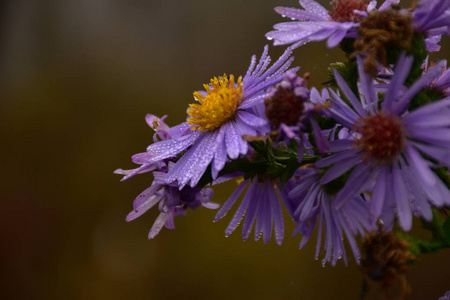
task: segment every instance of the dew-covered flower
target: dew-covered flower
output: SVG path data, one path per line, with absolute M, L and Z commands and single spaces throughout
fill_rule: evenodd
M 360 20 L 365 17 L 367 13 L 375 9 L 376 5 L 376 1 L 360 0 L 335 0 L 331 3 L 333 10 L 330 12 L 318 3 L 313 0 L 298 0 L 303 9 L 284 7 L 276 7 L 274 11 L 285 17 L 289 17 L 295 21 L 280 23 L 273 26 L 275 30 L 267 33 L 266 38 L 274 40 L 274 45 L 278 45 L 293 44 L 293 48 L 298 47 L 310 41 L 318 41 L 327 40 L 327 46 L 330 48 L 336 47 L 344 38 L 356 38 L 358 35 L 358 29 Z M 378 10 L 382 10 L 389 7 L 393 3 L 397 3 L 399 0 L 387 0 Z
M 212 209 L 217 209 L 220 205 L 209 202 L 214 194 L 212 188 L 204 188 L 198 187 L 192 188 L 187 186 L 180 190 L 177 183 L 165 184 L 164 180 L 166 176 L 166 171 L 172 167 L 173 163 L 169 162 L 167 168 L 161 168 L 161 171 L 153 171 L 154 180 L 151 186 L 140 194 L 137 197 L 133 203 L 133 210 L 127 215 L 126 220 L 128 222 L 137 218 L 157 204 L 160 212 L 149 233 L 147 238 L 152 239 L 159 233 L 163 226 L 169 229 L 175 229 L 174 216 L 185 216 L 188 209 L 194 210 L 201 206 Z
M 213 195 L 213 190 L 210 188 L 194 187 L 196 188 L 186 187 L 180 189 L 176 182 L 169 184 L 165 184 L 165 178 L 169 170 L 174 166 L 174 162 L 168 159 L 148 163 L 144 163 L 138 168 L 131 170 L 126 170 L 118 169 L 113 173 L 124 175 L 124 180 L 139 173 L 153 171 L 154 180 L 149 188 L 145 190 L 137 196 L 133 203 L 133 209 L 126 218 L 127 222 L 135 219 L 157 204 L 160 212 L 149 233 L 147 238 L 152 239 L 159 233 L 163 226 L 170 229 L 175 229 L 174 216 L 178 216 L 185 215 L 188 208 L 194 210 L 201 206 L 212 209 L 217 209 L 220 205 L 209 202 Z M 170 128 L 164 123 L 165 116 L 160 119 L 150 114 L 146 116 L 147 123 L 155 130 L 154 141 L 165 140 L 176 137 L 187 129 L 182 126 L 177 126 Z M 133 161 L 139 163 L 139 154 L 132 157 Z
M 413 57 L 402 54 L 398 62 L 394 74 L 381 103 L 369 75 L 364 73 L 362 59 L 357 57 L 359 76 L 359 100 L 338 72 L 334 71 L 335 78 L 348 103 L 330 89 L 332 107 L 330 111 L 334 119 L 351 132 L 350 138 L 330 142 L 330 152 L 336 153 L 316 162 L 316 166 L 321 168 L 333 165 L 322 177 L 321 184 L 327 184 L 346 173 L 351 173 L 337 196 L 335 207 L 340 208 L 354 196 L 366 191 L 371 191 L 371 220 L 381 217 L 388 229 L 393 225 L 388 223 L 397 215 L 401 227 L 407 231 L 411 229 L 413 214 L 431 221 L 432 215 L 431 206 L 441 207 L 450 203 L 450 191 L 432 169 L 450 165 L 450 122 L 448 117 L 450 113 L 450 98 L 438 99 L 433 102 L 418 107 L 409 111 L 409 105 L 416 94 L 435 80 L 442 70 L 443 63 L 429 69 L 423 76 L 408 88 L 403 86 L 413 62 Z
M 210 164 L 212 179 L 216 178 L 228 159 L 235 159 L 242 155 L 246 155 L 248 150 L 248 142 L 242 138 L 243 135 L 258 136 L 256 135 L 270 131 L 266 118 L 260 116 L 264 109 L 264 99 L 268 94 L 267 90 L 283 79 L 285 72 L 289 67 L 293 59 L 290 48 L 273 64 L 269 68 L 270 60 L 268 53 L 268 46 L 266 46 L 258 63 L 253 55 L 250 66 L 245 76 L 235 79 L 233 75 L 213 78 L 210 83 L 204 85 L 205 91 L 194 92 L 194 98 L 199 103 L 190 105 L 188 109 L 188 121 L 178 126 L 189 129 L 172 139 L 156 142 L 150 145 L 145 153 L 140 154 L 141 163 L 150 164 L 156 161 L 177 156 L 184 151 L 183 155 L 169 171 L 166 177 L 167 184 L 177 181 L 180 189 L 187 185 L 195 187 Z
M 369 222 L 369 203 L 359 195 L 352 196 L 342 207 L 336 210 L 333 206 L 336 199 L 335 194 L 326 186 L 320 185 L 320 180 L 323 172 L 311 166 L 305 166 L 297 171 L 286 187 L 289 192 L 287 197 L 288 201 L 285 205 L 292 216 L 296 224 L 294 235 L 298 233 L 303 235 L 302 239 L 300 243 L 300 248 L 304 247 L 310 238 L 316 225 L 318 226 L 318 235 L 316 247 L 316 254 L 315 258 L 318 259 L 321 249 L 323 232 L 324 234 L 323 249 L 325 253 L 322 263 L 331 262 L 333 267 L 341 256 L 347 266 L 347 257 L 344 245 L 344 235 L 348 241 L 353 252 L 357 264 L 360 258 L 360 252 L 357 244 L 355 238 L 358 234 L 364 235 L 366 231 L 374 229 L 374 224 Z
M 278 245 L 281 245 L 284 235 L 284 223 L 283 214 L 280 202 L 278 198 L 277 191 L 279 192 L 279 183 L 270 179 L 266 179 L 260 182 L 256 178 L 252 179 L 247 179 L 240 183 L 237 188 L 223 205 L 217 213 L 214 219 L 214 223 L 224 217 L 234 204 L 247 185 L 248 188 L 239 207 L 233 217 L 225 231 L 227 237 L 230 235 L 240 223 L 245 214 L 242 232 L 243 238 L 246 242 L 255 223 L 254 238 L 256 242 L 262 234 L 264 243 L 267 244 L 271 237 L 273 228 L 275 231 L 275 239 Z

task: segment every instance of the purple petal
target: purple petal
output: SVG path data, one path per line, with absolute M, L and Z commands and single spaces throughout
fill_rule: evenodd
M 252 127 L 256 127 L 263 126 L 267 124 L 267 120 L 258 117 L 253 114 L 243 111 L 238 111 L 237 115 L 241 120 L 247 124 Z
M 384 102 L 382 103 L 382 107 L 384 111 L 391 111 L 394 104 L 394 101 L 402 87 L 404 82 L 408 75 L 414 60 L 414 56 L 406 56 L 404 52 L 402 52 L 396 65 L 395 71 L 388 89 L 386 93 Z
M 354 155 L 356 156 L 348 157 L 347 159 L 339 161 L 324 174 L 321 180 L 321 184 L 325 184 L 328 183 L 337 178 L 349 170 L 361 161 L 361 156 L 359 155 Z
M 445 166 L 450 166 L 450 152 L 448 148 L 445 148 L 432 145 L 428 145 L 416 143 L 411 143 L 413 146 L 422 152 L 436 159 L 441 163 L 447 165 Z
M 315 14 L 304 10 L 294 8 L 284 7 L 275 7 L 275 11 L 279 14 L 286 17 L 298 20 L 305 21 L 321 21 L 326 20 L 320 15 Z
M 346 30 L 338 30 L 328 38 L 327 43 L 327 47 L 329 48 L 333 48 L 339 45 L 339 44 L 347 34 L 348 30 L 344 29 Z
M 248 179 L 244 181 L 243 181 L 235 190 L 232 194 L 220 209 L 215 216 L 212 222 L 216 222 L 225 216 L 228 211 L 229 211 L 236 201 L 249 181 L 249 179 Z
M 361 163 L 354 169 L 349 177 L 346 182 L 344 187 L 338 192 L 337 198 L 334 204 L 337 209 L 339 208 L 347 201 L 365 190 L 370 184 L 376 170 L 374 166 L 368 165 Z
M 362 106 L 360 102 L 356 97 L 340 74 L 335 68 L 333 71 L 333 73 L 339 87 L 342 91 L 343 93 L 350 102 L 360 116 L 365 116 L 368 114 L 367 113 Z M 360 77 L 366 75 L 364 74 L 360 74 Z
M 340 152 L 327 157 L 319 160 L 315 162 L 315 166 L 319 168 L 321 168 L 338 162 L 342 160 L 346 160 L 353 157 L 358 156 L 360 156 L 360 151 L 351 149 L 352 150 L 342 151 Z
M 154 155 L 159 154 L 158 158 L 151 160 L 153 161 L 162 159 L 174 156 L 184 150 L 192 144 L 203 132 L 197 130 L 193 130 L 188 134 L 184 136 L 172 139 L 154 143 L 147 147 L 147 153 Z M 164 157 L 159 159 L 159 156 Z
M 416 150 L 411 146 L 407 144 L 404 152 L 406 157 L 407 161 L 416 174 L 416 176 L 420 177 L 425 183 L 429 185 L 433 185 L 435 182 L 435 177 L 431 170 L 429 166 Z
M 431 84 L 440 74 L 445 66 L 445 62 L 442 61 L 433 67 L 429 68 L 427 72 L 420 77 L 420 79 L 415 82 L 401 98 L 398 102 L 394 104 L 393 108 L 393 112 L 398 114 L 407 108 L 411 99 L 424 87 Z
M 161 230 L 170 214 L 171 213 L 160 213 L 153 225 L 148 235 L 148 239 L 153 239 L 160 231 Z
M 212 175 L 213 179 L 217 179 L 218 173 L 222 170 L 225 165 L 227 159 L 227 155 L 225 145 L 224 137 L 225 135 L 223 127 L 221 127 L 216 139 L 217 146 L 216 153 L 215 151 L 212 167 Z
M 404 180 L 400 170 L 398 166 L 394 165 L 393 168 L 392 173 L 394 190 L 394 194 L 396 199 L 397 209 L 397 213 L 399 220 L 401 226 L 404 231 L 409 231 L 412 227 L 412 216 L 411 209 L 409 201 L 408 192 L 406 188 Z
M 160 184 L 151 183 L 153 184 L 148 188 L 139 194 L 135 199 L 133 203 L 133 207 L 135 210 L 144 203 L 148 199 L 155 194 L 155 192 L 161 188 L 163 186 Z
M 274 216 L 275 234 L 275 238 L 278 245 L 281 245 L 284 237 L 284 221 L 282 209 L 280 203 L 279 204 L 277 193 L 276 195 L 275 189 L 270 189 L 269 191 L 273 194 L 269 196 L 271 200 L 272 198 L 271 205 L 272 215 Z
M 359 87 L 360 93 L 360 98 L 362 103 L 366 110 L 372 113 L 376 112 L 375 111 L 377 102 L 376 93 L 373 86 L 372 81 L 370 76 L 364 72 L 364 65 L 361 57 L 358 54 L 357 59 L 358 70 L 360 81 Z
M 257 95 L 253 96 L 243 99 L 242 103 L 240 104 L 238 108 L 241 109 L 247 109 L 256 105 L 264 103 L 264 98 L 268 97 L 267 96 L 267 94 L 262 94 L 264 95 Z
M 255 192 L 254 189 L 255 191 L 254 185 L 250 185 L 250 186 L 240 205 L 225 231 L 225 236 L 229 236 L 239 224 L 241 221 L 246 211 L 250 201 L 252 199 Z
M 239 136 L 238 136 L 234 128 L 230 122 L 228 122 L 223 125 L 225 133 L 225 138 L 226 148 L 228 155 L 231 159 L 236 159 L 239 155 L 239 143 L 240 143 L 239 139 L 243 139 Z
M 385 166 L 381 168 L 376 181 L 372 197 L 371 205 L 370 209 L 371 213 L 371 220 L 373 221 L 379 218 L 381 215 L 384 204 L 386 191 L 386 181 L 389 180 L 388 175 L 388 168 L 389 167 Z
M 255 187 L 254 197 L 250 199 L 250 203 L 247 210 L 242 230 L 242 234 L 244 241 L 247 241 L 249 235 L 253 226 L 254 222 L 256 218 L 256 214 L 259 207 L 261 195 L 261 190 L 263 189 Z M 253 181 L 252 184 L 256 184 Z
M 321 17 L 325 20 L 329 19 L 330 18 L 328 12 L 325 8 L 315 1 L 311 0 L 299 0 L 300 5 L 307 11 L 308 11 L 316 15 Z
M 339 152 L 350 149 L 354 147 L 354 141 L 348 139 L 346 140 L 337 140 L 330 142 L 330 147 L 329 152 Z

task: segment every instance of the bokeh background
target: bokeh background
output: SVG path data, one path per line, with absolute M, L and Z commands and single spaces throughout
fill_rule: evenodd
M 0 2 L 0 139 L 1 174 L 0 187 L 0 262 L 1 266 L 0 299 L 244 299 L 357 299 L 363 278 L 353 260 L 346 268 L 341 260 L 336 267 L 325 266 L 314 259 L 315 242 L 310 242 L 304 250 L 298 251 L 299 237 L 289 238 L 294 226 L 288 222 L 284 244 L 280 247 L 272 240 L 267 246 L 261 241 L 242 241 L 239 229 L 227 239 L 223 235 L 231 215 L 217 223 L 212 223 L 214 211 L 199 209 L 176 219 L 177 231 L 164 229 L 156 239 L 147 241 L 147 233 L 158 213 L 155 209 L 131 223 L 125 223 L 125 217 L 132 208 L 132 200 L 152 182 L 151 174 L 144 174 L 122 183 L 119 176 L 111 173 L 117 168 L 132 168 L 131 155 L 146 150 L 153 133 L 144 120 L 145 114 L 170 115 L 167 121 L 171 126 L 184 121 L 187 105 L 193 101 L 192 92 L 199 89 L 212 77 L 225 73 L 244 74 L 253 54 L 260 55 L 266 42 L 264 35 L 275 23 L 285 21 L 272 10 L 275 5 L 298 6 L 295 0 L 260 1 L 256 0 L 209 1 L 205 0 L 57 0 L 13 0 Z M 450 250 L 425 256 L 416 268 L 407 275 L 414 294 L 408 299 L 436 299 L 450 288 Z M 295 63 L 302 66 L 300 73 L 311 72 L 310 86 L 318 86 L 326 80 L 326 65 L 344 58 L 338 49 L 328 50 L 323 43 L 307 44 L 295 51 Z M 215 202 L 224 203 L 235 183 L 217 187 Z M 449 38 L 445 37 L 438 58 L 449 58 Z M 371 284 L 370 299 L 382 299 L 380 287 Z M 282 48 L 270 48 L 273 57 L 282 53 Z

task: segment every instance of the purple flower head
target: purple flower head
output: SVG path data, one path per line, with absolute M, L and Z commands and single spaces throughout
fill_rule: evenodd
M 316 259 L 318 259 L 322 243 L 322 234 L 324 230 L 324 237 L 323 250 L 326 252 L 322 263 L 331 262 L 334 267 L 336 263 L 342 256 L 347 266 L 347 258 L 343 240 L 344 234 L 347 239 L 353 252 L 357 264 L 360 258 L 360 252 L 354 236 L 359 234 L 363 235 L 366 230 L 372 230 L 375 228 L 374 224 L 369 223 L 369 203 L 358 195 L 351 197 L 343 206 L 338 209 L 334 209 L 335 195 L 331 194 L 327 191 L 326 187 L 320 184 L 321 175 L 321 171 L 311 166 L 298 170 L 287 186 L 290 191 L 288 194 L 289 203 L 285 204 L 296 223 L 296 228 L 293 234 L 301 233 L 303 237 L 300 243 L 300 248 L 304 247 L 311 236 L 317 222 L 318 228 L 318 235 L 316 249 Z
M 289 126 L 297 125 L 301 118 L 305 118 L 306 107 L 306 102 L 309 98 L 309 91 L 306 85 L 306 80 L 298 76 L 293 72 L 287 72 L 283 80 L 276 85 L 274 89 L 270 91 L 268 96 L 265 100 L 265 113 L 272 130 L 277 130 L 280 126 L 281 122 Z
M 414 26 L 417 32 L 426 34 L 426 47 L 428 51 L 439 51 L 440 46 L 436 44 L 440 41 L 442 34 L 450 34 L 450 0 L 421 0 L 412 13 Z
M 317 122 L 312 116 L 322 113 L 326 107 L 325 102 L 321 103 L 315 103 L 308 101 L 310 97 L 310 92 L 306 86 L 306 81 L 308 74 L 303 79 L 292 72 L 287 72 L 285 78 L 270 91 L 268 96 L 265 100 L 265 104 L 266 108 L 265 112 L 273 133 L 277 133 L 273 141 L 282 142 L 288 144 L 291 139 L 296 139 L 300 145 L 298 154 L 299 160 L 303 155 L 304 149 L 311 146 L 308 140 L 307 126 L 310 125 L 314 133 L 315 143 L 320 153 L 324 152 L 328 145 L 326 138 L 323 135 Z
M 255 178 L 251 180 L 249 179 L 243 181 L 224 204 L 214 217 L 214 223 L 224 217 L 234 204 L 245 188 L 248 185 L 246 193 L 240 205 L 225 231 L 228 237 L 240 223 L 245 214 L 242 232 L 243 239 L 247 241 L 256 219 L 254 234 L 255 242 L 259 239 L 262 234 L 265 245 L 271 238 L 273 226 L 275 230 L 275 238 L 278 245 L 281 245 L 284 235 L 284 222 L 282 210 L 277 194 L 279 191 L 279 184 L 271 180 L 265 180 L 261 183 Z
M 360 0 L 336 0 L 332 3 L 333 11 L 329 12 L 322 6 L 313 0 L 299 0 L 300 5 L 305 9 L 300 9 L 284 7 L 276 7 L 275 11 L 281 15 L 292 19 L 295 21 L 282 23 L 274 25 L 275 31 L 267 32 L 266 37 L 274 40 L 274 45 L 278 45 L 293 44 L 293 48 L 298 47 L 310 41 L 318 41 L 327 40 L 327 46 L 330 48 L 336 47 L 344 38 L 354 38 L 358 36 L 357 30 L 359 26 L 359 21 L 376 7 L 376 1 Z M 379 8 L 382 10 L 397 2 L 388 0 Z
M 381 103 L 369 75 L 363 71 L 362 59 L 357 57 L 359 76 L 359 98 L 355 96 L 339 73 L 335 70 L 334 74 L 339 86 L 350 105 L 334 92 L 330 90 L 332 107 L 330 111 L 334 119 L 348 130 L 351 134 L 348 139 L 335 140 L 330 143 L 330 152 L 335 153 L 316 162 L 316 166 L 320 168 L 331 166 L 322 177 L 321 184 L 327 184 L 349 171 L 351 173 L 337 196 L 335 207 L 340 208 L 354 196 L 369 190 L 372 196 L 370 211 L 372 220 L 381 217 L 386 227 L 391 228 L 395 213 L 401 226 L 406 232 L 412 227 L 412 215 L 420 216 L 428 220 L 432 219 L 431 206 L 441 207 L 450 203 L 450 191 L 432 169 L 450 165 L 450 124 L 448 116 L 450 112 L 450 98 L 444 98 L 408 111 L 411 100 L 420 90 L 429 85 L 438 77 L 443 67 L 442 62 L 431 69 L 407 89 L 402 85 L 408 75 L 413 61 L 413 57 L 402 54 L 397 62 L 394 74 L 384 95 L 384 99 Z
M 157 161 L 175 157 L 185 150 L 183 155 L 169 171 L 165 179 L 167 184 L 177 182 L 181 190 L 185 185 L 196 186 L 207 168 L 211 164 L 212 179 L 216 178 L 228 159 L 235 159 L 242 155 L 246 155 L 248 150 L 248 142 L 241 137 L 245 135 L 255 136 L 262 133 L 266 133 L 270 131 L 266 118 L 259 116 L 264 110 L 264 100 L 268 95 L 267 90 L 283 79 L 285 72 L 291 64 L 293 57 L 289 58 L 291 53 L 290 48 L 269 68 L 270 60 L 268 53 L 268 46 L 266 46 L 258 64 L 254 55 L 252 58 L 251 63 L 246 75 L 235 80 L 234 76 L 225 76 L 212 79 L 210 85 L 204 85 L 205 91 L 194 92 L 194 98 L 200 103 L 190 105 L 188 112 L 189 116 L 187 122 L 183 123 L 178 127 L 189 128 L 173 138 L 153 143 L 147 148 L 147 152 L 140 154 L 139 161 L 144 164 L 151 164 Z
M 194 210 L 201 206 L 213 209 L 219 208 L 219 205 L 209 202 L 213 195 L 213 189 L 197 187 L 196 188 L 186 187 L 180 190 L 176 183 L 166 184 L 164 182 L 168 172 L 174 165 L 173 161 L 166 159 L 148 163 L 144 162 L 139 168 L 128 170 L 117 169 L 114 173 L 124 175 L 123 181 L 137 174 L 146 172 L 153 171 L 154 180 L 151 186 L 140 194 L 133 203 L 133 211 L 128 214 L 126 221 L 128 222 L 137 218 L 158 203 L 160 214 L 153 225 L 147 238 L 152 239 L 159 233 L 163 226 L 170 229 L 175 229 L 174 216 L 185 215 L 188 208 Z M 147 114 L 146 119 L 147 123 L 156 131 L 153 138 L 155 142 L 162 140 L 168 140 L 180 136 L 190 128 L 187 126 L 177 126 L 170 128 L 164 123 L 165 116 L 160 119 L 153 115 Z M 133 156 L 133 161 L 137 163 L 141 163 L 140 154 Z
M 186 214 L 188 208 L 194 210 L 201 206 L 212 209 L 217 209 L 220 205 L 209 202 L 214 194 L 212 188 L 186 187 L 180 190 L 178 186 L 174 183 L 165 185 L 164 181 L 168 170 L 174 165 L 170 161 L 167 166 L 157 171 L 153 172 L 154 180 L 151 186 L 140 194 L 137 197 L 133 203 L 133 209 L 126 217 L 127 222 L 134 220 L 158 203 L 160 213 L 153 225 L 148 235 L 148 239 L 152 239 L 159 233 L 163 226 L 169 229 L 175 229 L 174 216 L 181 216 Z

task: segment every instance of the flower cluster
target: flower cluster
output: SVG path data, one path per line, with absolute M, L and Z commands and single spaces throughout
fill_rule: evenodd
M 157 204 L 160 214 L 149 233 L 149 238 L 154 238 L 163 227 L 174 228 L 174 218 L 202 206 L 214 209 L 220 205 L 211 203 L 213 186 L 234 178 L 238 183 L 235 190 L 215 215 L 214 222 L 223 218 L 236 202 L 240 203 L 225 231 L 228 237 L 242 222 L 242 237 L 247 241 L 254 227 L 254 239 L 268 243 L 273 235 L 277 245 L 282 243 L 285 231 L 283 209 L 287 211 L 296 227 L 294 234 L 301 234 L 300 249 L 306 244 L 317 226 L 316 260 L 323 249 L 323 262 L 335 265 L 341 257 L 347 265 L 346 241 L 356 261 L 367 263 L 366 252 L 359 250 L 358 237 L 373 234 L 376 229 L 390 235 L 397 221 L 402 232 L 411 231 L 414 216 L 432 223 L 438 209 L 450 208 L 450 73 L 445 60 L 429 63 L 428 52 L 439 50 L 441 35 L 450 34 L 450 0 L 423 0 L 413 8 L 402 8 L 397 0 L 388 0 L 378 7 L 375 0 L 333 0 L 330 12 L 313 0 L 299 0 L 301 8 L 276 7 L 274 11 L 294 21 L 276 24 L 266 37 L 278 45 L 292 45 L 271 64 L 267 45 L 259 59 L 253 56 L 246 74 L 238 77 L 226 75 L 215 77 L 193 94 L 195 102 L 187 110 L 186 122 L 170 128 L 163 120 L 151 115 L 146 116 L 148 124 L 156 131 L 153 141 L 144 152 L 131 157 L 139 167 L 132 170 L 115 170 L 126 179 L 140 173 L 153 172 L 153 184 L 137 197 L 126 220 L 133 220 Z M 329 48 L 340 46 L 348 60 L 331 65 L 327 86 L 308 88 L 309 73 L 298 76 L 299 67 L 292 67 L 294 50 L 308 42 L 325 40 Z M 450 245 L 450 232 L 446 232 L 448 240 L 440 241 L 444 248 Z M 399 242 L 405 252 L 408 242 Z

